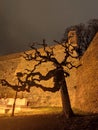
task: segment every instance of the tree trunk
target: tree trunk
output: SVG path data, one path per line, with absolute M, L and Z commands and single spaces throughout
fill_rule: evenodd
M 61 90 L 61 96 L 62 100 L 63 112 L 65 117 L 68 118 L 74 115 L 72 110 L 71 107 L 69 96 L 67 88 L 67 85 L 65 79 L 64 79 L 62 83 Z
M 14 116 L 15 107 L 16 103 L 17 95 L 18 92 L 16 90 L 14 101 L 13 105 L 12 112 L 11 116 Z

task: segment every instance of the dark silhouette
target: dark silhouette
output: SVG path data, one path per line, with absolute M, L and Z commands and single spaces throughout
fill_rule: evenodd
M 64 42 L 68 42 L 68 35 L 69 31 L 74 30 L 76 31 L 78 39 L 78 43 L 79 49 L 77 51 L 79 54 L 80 55 L 82 56 L 87 49 L 93 38 L 98 31 L 98 19 L 90 19 L 86 24 L 80 23 L 81 24 L 71 26 L 66 28 L 65 31 L 64 36 L 61 41 Z
M 74 115 L 71 106 L 68 91 L 67 89 L 66 78 L 67 77 L 70 75 L 68 71 L 67 70 L 70 69 L 79 67 L 81 65 L 76 65 L 72 63 L 74 62 L 69 61 L 69 57 L 71 59 L 78 59 L 79 57 L 78 53 L 76 53 L 78 46 L 75 46 L 69 43 L 63 43 L 63 44 L 55 40 L 53 41 L 57 44 L 61 45 L 64 49 L 64 58 L 60 63 L 56 58 L 54 54 L 54 47 L 56 46 L 50 47 L 48 47 L 48 45 L 46 43 L 45 39 L 44 39 L 42 44 L 36 43 L 35 42 L 31 44 L 31 47 L 33 50 L 31 54 L 24 53 L 24 58 L 29 61 L 32 60 L 36 61 L 36 63 L 33 69 L 31 70 L 27 70 L 27 73 L 20 73 L 22 72 L 17 73 L 18 85 L 12 85 L 7 81 L 5 79 L 1 79 L 1 81 L 2 85 L 7 86 L 12 88 L 16 91 L 25 91 L 30 92 L 30 88 L 33 87 L 41 88 L 43 91 L 47 91 L 54 92 L 61 90 L 62 99 L 63 111 L 66 118 L 68 118 Z M 54 69 L 49 71 L 46 75 L 44 75 L 39 72 L 35 71 L 40 64 L 51 62 L 55 68 Z M 49 86 L 50 87 L 46 87 L 41 84 L 40 83 L 41 80 L 48 80 L 50 79 L 53 78 L 54 85 L 53 87 Z M 44 53 L 41 53 L 39 49 L 36 48 L 36 46 L 41 46 L 43 50 Z M 25 77 L 25 79 L 23 81 L 21 77 Z M 68 69 L 64 69 L 65 66 Z M 38 78 L 35 77 L 37 76 Z

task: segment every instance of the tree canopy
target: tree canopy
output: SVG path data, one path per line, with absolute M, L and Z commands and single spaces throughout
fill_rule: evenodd
M 63 44 L 55 40 L 54 41 L 55 43 L 60 45 L 60 46 L 64 47 L 65 51 L 64 52 L 64 58 L 60 63 L 56 58 L 54 54 L 54 47 L 56 46 L 48 47 L 48 45 L 45 40 L 46 39 L 44 39 L 42 44 L 33 42 L 31 46 L 31 47 L 33 50 L 34 51 L 30 54 L 26 54 L 28 53 L 24 52 L 24 58 L 29 61 L 33 60 L 37 62 L 32 70 L 26 70 L 28 71 L 24 73 L 20 72 L 16 73 L 17 79 L 19 83 L 18 85 L 13 85 L 9 83 L 6 79 L 1 79 L 1 82 L 3 86 L 7 86 L 12 88 L 16 91 L 27 91 L 29 92 L 31 87 L 36 86 L 34 87 L 39 87 L 45 91 L 49 91 L 54 92 L 59 90 L 60 89 L 60 85 L 59 85 L 62 79 L 63 73 L 64 75 L 64 77 L 68 77 L 70 75 L 68 71 L 66 70 L 70 69 L 79 67 L 77 66 L 70 61 L 69 58 L 75 59 L 74 58 L 78 59 L 79 57 L 79 56 L 76 52 L 77 47 L 75 47 L 70 44 L 63 43 Z M 47 62 L 52 62 L 54 67 L 55 67 L 54 69 L 46 73 L 48 74 L 44 75 L 39 72 L 37 72 L 35 71 L 37 67 L 38 66 Z M 54 77 L 53 81 L 54 83 L 54 87 L 52 88 L 50 87 L 48 88 L 37 83 L 40 82 L 42 80 L 48 80 L 53 77 Z M 43 54 L 36 48 L 36 44 L 37 46 L 41 46 L 44 52 L 44 54 Z M 64 69 L 65 66 L 68 69 Z M 38 78 L 34 78 L 37 76 L 38 76 Z M 22 80 L 23 78 L 24 76 L 24 80 Z
M 63 42 L 68 42 L 68 32 L 72 30 L 75 30 L 77 34 L 78 40 L 79 50 L 79 54 L 82 55 L 83 55 L 86 50 L 91 42 L 93 38 L 98 31 L 98 19 L 91 19 L 86 23 L 87 24 L 81 23 L 77 25 L 73 25 L 69 27 L 68 26 L 65 30 L 64 37 L 60 40 Z

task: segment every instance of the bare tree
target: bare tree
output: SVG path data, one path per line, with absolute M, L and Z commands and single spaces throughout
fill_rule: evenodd
M 76 52 L 78 46 L 74 46 L 71 44 L 65 43 L 61 43 L 57 41 L 54 40 L 54 42 L 55 42 L 63 47 L 64 47 L 64 58 L 60 63 L 56 58 L 54 54 L 54 47 L 48 47 L 48 45 L 46 43 L 45 39 L 44 39 L 42 44 L 36 43 L 32 43 L 31 47 L 33 50 L 31 54 L 23 53 L 25 54 L 24 58 L 29 61 L 32 60 L 36 61 L 36 63 L 33 69 L 31 70 L 27 70 L 27 73 L 23 73 L 19 72 L 18 75 L 18 80 L 19 84 L 17 85 L 13 85 L 9 83 L 9 82 L 4 79 L 1 79 L 1 81 L 2 85 L 6 86 L 11 87 L 16 91 L 25 91 L 30 92 L 30 88 L 33 87 L 41 88 L 44 91 L 49 91 L 54 93 L 55 92 L 61 90 L 62 103 L 63 109 L 64 114 L 66 118 L 68 118 L 74 115 L 71 106 L 69 96 L 67 88 L 66 79 L 66 77 L 70 76 L 68 69 L 70 70 L 70 69 L 79 67 L 81 65 L 76 65 L 68 59 L 78 59 L 79 57 L 79 56 Z M 44 63 L 49 63 L 47 62 L 51 62 L 55 68 L 54 69 L 49 71 L 46 75 L 44 75 L 38 71 L 37 73 L 36 68 L 40 65 Z M 53 78 L 54 86 L 52 87 L 46 87 L 41 84 L 40 85 L 40 81 L 44 80 L 48 80 L 50 79 Z M 42 48 L 44 53 L 41 53 L 39 49 L 36 48 L 36 46 L 41 46 Z M 25 77 L 24 80 L 20 77 Z M 35 77 L 37 76 L 38 78 Z

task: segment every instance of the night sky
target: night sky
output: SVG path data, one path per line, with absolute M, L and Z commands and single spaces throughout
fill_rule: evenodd
M 63 36 L 65 28 L 71 25 L 73 25 L 87 22 L 89 19 L 98 18 L 98 0 L 0 0 L 0 55 L 3 55 L 16 52 L 20 52 L 30 48 L 29 47 L 29 42 L 35 41 L 40 42 L 42 42 L 42 39 L 45 38 L 49 44 L 52 44 L 52 40 L 60 40 Z

